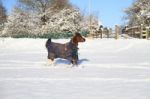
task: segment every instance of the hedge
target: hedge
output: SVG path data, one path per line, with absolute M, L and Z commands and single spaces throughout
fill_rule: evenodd
M 30 34 L 22 33 L 10 35 L 4 35 L 1 37 L 7 37 L 20 38 L 51 38 L 56 39 L 65 38 L 69 38 L 73 36 L 73 33 L 71 32 L 66 32 L 62 33 L 54 33 L 40 34 L 35 34 L 37 35 L 33 34 Z M 82 31 L 84 32 L 81 32 L 81 35 L 85 36 L 85 37 L 90 33 L 86 31 Z

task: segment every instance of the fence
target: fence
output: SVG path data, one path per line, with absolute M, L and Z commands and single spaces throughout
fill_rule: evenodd
M 100 39 L 105 38 L 113 38 L 118 39 L 120 34 L 121 34 L 121 28 L 120 27 L 116 25 L 115 28 L 115 30 L 114 30 L 111 28 L 106 28 L 108 27 L 103 28 L 99 28 L 97 31 L 96 28 L 93 32 L 92 30 L 89 36 L 92 36 L 94 38 L 102 38 Z
M 145 39 L 149 39 L 150 37 L 150 27 L 146 26 L 146 27 L 142 25 L 140 26 L 127 27 L 125 30 L 125 33 L 132 37 L 136 38 Z
M 104 29 L 100 28 L 99 30 L 95 30 L 95 32 L 92 32 L 91 35 L 93 38 L 102 38 L 100 39 L 105 38 L 112 38 L 119 39 L 120 37 L 125 38 L 131 38 L 129 37 L 135 38 L 146 39 L 150 39 L 150 27 L 138 26 L 129 27 L 121 28 L 121 26 L 115 25 L 115 29 L 114 30 L 111 28 L 107 29 L 109 28 L 102 28 Z

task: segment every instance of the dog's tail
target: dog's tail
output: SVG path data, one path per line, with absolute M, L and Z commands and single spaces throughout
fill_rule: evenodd
M 45 46 L 46 46 L 47 49 L 48 47 L 48 46 L 51 42 L 51 38 L 49 38 L 46 42 Z

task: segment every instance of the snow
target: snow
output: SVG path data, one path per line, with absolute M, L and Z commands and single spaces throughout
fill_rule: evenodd
M 47 65 L 47 54 L 45 46 L 46 39 L 30 39 L 24 38 L 20 39 L 6 38 L 0 38 L 0 93 L 0 99 L 149 99 L 150 95 L 149 93 L 150 91 L 150 44 L 149 40 L 133 39 L 121 39 L 117 40 L 113 39 L 87 39 L 85 43 L 79 43 L 79 57 L 80 58 L 78 67 L 71 67 L 70 63 L 66 60 L 61 59 L 57 59 L 54 66 Z M 54 40 L 51 41 L 60 42 L 66 42 L 70 40 L 64 39 Z

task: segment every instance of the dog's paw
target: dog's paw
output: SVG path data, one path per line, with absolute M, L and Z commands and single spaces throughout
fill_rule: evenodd
M 53 61 L 48 59 L 44 64 L 44 66 L 53 66 L 54 62 Z

